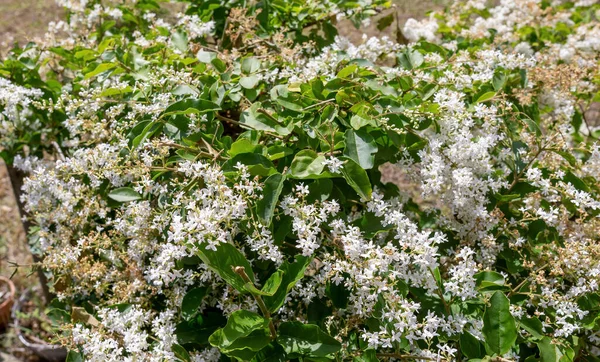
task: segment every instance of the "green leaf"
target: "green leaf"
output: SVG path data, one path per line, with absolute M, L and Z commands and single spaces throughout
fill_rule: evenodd
M 278 269 L 283 273 L 281 282 L 279 287 L 272 297 L 265 297 L 264 302 L 270 312 L 273 313 L 277 311 L 283 304 L 288 293 L 293 287 L 304 275 L 305 270 L 312 258 L 296 255 L 294 263 L 288 263 L 286 260 Z
M 351 296 L 351 291 L 345 286 L 343 282 L 337 285 L 331 281 L 327 281 L 326 288 L 325 290 L 326 294 L 329 298 L 334 306 L 339 309 L 343 309 L 347 308 L 350 294 Z
M 276 133 L 280 135 L 285 136 L 291 133 L 289 129 L 284 126 L 280 124 L 275 120 L 260 112 L 262 105 L 260 102 L 256 102 L 249 108 L 243 111 L 240 117 L 240 123 L 246 126 L 251 129 L 262 131 L 267 131 Z
M 210 52 L 202 50 L 201 50 L 197 52 L 196 56 L 198 60 L 202 63 L 208 64 L 212 62 L 215 58 L 216 60 L 217 54 L 214 52 Z
M 217 329 L 225 326 L 227 321 L 221 312 L 209 311 L 205 311 L 196 318 L 188 321 L 183 321 L 177 324 L 175 332 L 178 343 L 185 345 L 189 343 L 199 344 L 205 346 L 209 344 L 208 339 Z
M 377 125 L 376 121 L 372 118 L 365 118 L 361 116 L 357 115 L 353 115 L 350 120 L 350 125 L 351 125 L 353 129 L 357 130 L 363 127 L 368 125 L 375 126 Z
M 345 143 L 344 155 L 357 163 L 364 169 L 371 169 L 374 165 L 374 155 L 378 152 L 378 147 L 372 136 L 364 130 L 355 130 L 349 129 L 345 133 L 344 137 Z
M 493 294 L 490 300 L 491 306 L 486 309 L 483 318 L 484 325 L 482 331 L 485 338 L 486 348 L 489 349 L 488 353 L 495 353 L 499 355 L 503 355 L 510 351 L 516 341 L 517 335 L 517 331 L 515 321 L 509 310 L 510 303 L 507 297 L 502 292 L 498 291 Z
M 299 96 L 295 94 L 290 94 L 286 97 L 278 97 L 275 99 L 276 103 L 277 103 L 287 109 L 297 112 L 302 112 L 304 108 L 304 107 L 301 100 Z
M 81 354 L 73 350 L 70 350 L 67 355 L 66 360 L 65 362 L 83 362 L 83 358 Z
M 523 197 L 519 194 L 512 194 L 504 195 L 497 193 L 492 196 L 497 200 L 501 202 L 509 202 L 520 199 Z
M 262 155 L 257 153 L 241 153 L 232 158 L 225 163 L 222 168 L 224 172 L 232 172 L 237 173 L 238 171 L 236 167 L 238 163 L 248 166 L 248 171 L 251 175 L 256 176 L 269 176 L 277 172 L 273 164 L 269 159 Z
M 521 118 L 526 124 L 530 131 L 535 133 L 537 135 L 536 136 L 540 137 L 542 134 L 541 130 L 538 124 L 532 119 L 528 117 Z
M 570 166 L 575 167 L 577 166 L 577 159 L 572 153 L 568 151 L 564 151 L 556 150 L 554 149 L 553 151 L 561 156 L 566 160 L 569 162 Z
M 338 352 L 341 348 L 341 343 L 321 330 L 317 325 L 309 324 L 304 324 L 300 322 L 285 322 L 280 325 L 278 332 L 277 342 L 282 346 L 286 353 L 290 354 L 292 358 L 300 356 L 307 357 L 324 357 Z
M 503 276 L 499 273 L 492 271 L 483 271 L 474 275 L 476 282 L 477 289 L 480 291 L 491 291 L 509 289 L 505 284 L 505 280 Z
M 377 23 L 377 29 L 380 31 L 384 30 L 386 28 L 392 24 L 394 20 L 394 16 L 395 14 L 396 13 L 392 12 L 389 14 L 379 19 Z
M 272 274 L 265 284 L 261 290 L 257 289 L 252 283 L 246 283 L 245 288 L 254 295 L 258 295 L 271 297 L 274 295 L 281 284 L 282 280 L 282 277 L 284 273 L 282 270 L 278 270 Z
M 165 116 L 179 114 L 183 114 L 204 113 L 212 111 L 220 110 L 222 108 L 217 104 L 212 102 L 204 99 L 186 99 L 170 104 L 160 116 Z
M 356 356 L 352 359 L 352 362 L 379 362 L 379 358 L 378 360 L 376 350 L 368 348 L 370 349 L 363 350 L 363 354 Z
M 177 358 L 181 361 L 188 362 L 190 362 L 190 356 L 186 349 L 180 345 L 178 344 L 173 344 L 171 348 L 174 353 L 176 358 Z
M 239 154 L 248 153 L 253 153 L 257 146 L 257 145 L 250 140 L 246 138 L 238 138 L 231 146 L 228 152 L 228 154 L 232 157 L 233 157 Z
M 283 280 L 284 271 L 282 270 L 277 270 L 277 271 L 273 273 L 265 283 L 261 291 L 265 294 L 262 295 L 273 296 L 279 288 Z
M 270 321 L 255 313 L 245 310 L 236 310 L 228 318 L 226 326 L 215 331 L 209 338 L 209 343 L 213 346 L 219 348 L 221 352 L 237 358 L 241 360 L 249 360 L 260 350 L 270 343 L 270 337 L 267 328 Z
M 275 342 L 272 342 L 256 354 L 252 362 L 287 362 L 286 354 L 282 347 Z
M 270 146 L 267 151 L 268 155 L 268 157 L 271 161 L 285 157 L 293 153 L 293 149 L 291 148 L 280 145 L 273 145 L 275 146 Z
M 353 64 L 347 66 L 338 72 L 337 77 L 340 78 L 345 78 L 349 76 L 353 73 L 358 69 L 357 65 Z
M 181 314 L 183 319 L 187 320 L 195 316 L 198 311 L 198 309 L 202 303 L 202 301 L 208 291 L 208 287 L 200 287 L 198 288 L 194 288 L 187 292 L 182 301 L 181 310 Z
M 506 82 L 506 75 L 503 71 L 498 69 L 494 74 L 492 81 L 492 84 L 495 91 L 497 91 L 501 90 Z
M 259 80 L 259 78 L 255 75 L 248 75 L 250 76 L 241 77 L 239 81 L 239 84 L 244 88 L 248 89 L 252 89 L 258 84 Z
M 106 72 L 116 68 L 117 65 L 114 63 L 101 63 L 92 71 L 85 74 L 84 79 L 89 79 L 104 72 Z
M 219 58 L 215 57 L 215 58 L 211 60 L 211 64 L 215 67 L 216 70 L 222 73 L 226 71 L 227 69 L 227 64 Z
M 496 92 L 486 92 L 479 96 L 479 97 L 476 102 L 477 103 L 479 103 L 487 101 L 493 98 L 496 94 Z
M 263 196 L 262 199 L 257 202 L 257 214 L 266 226 L 270 225 L 278 201 L 283 188 L 283 184 L 286 177 L 278 172 L 268 177 L 265 181 L 262 192 Z
M 109 192 L 108 197 L 116 201 L 121 202 L 126 202 L 138 200 L 142 198 L 138 193 L 131 188 L 127 187 L 122 187 L 113 190 Z
M 186 52 L 188 47 L 188 39 L 187 35 L 183 32 L 182 31 L 178 31 L 178 32 L 173 33 L 171 40 L 176 49 L 182 52 Z
M 476 358 L 481 357 L 481 344 L 479 340 L 470 333 L 465 330 L 460 336 L 459 341 L 460 345 L 460 349 L 463 354 L 469 358 Z
M 398 55 L 398 60 L 401 65 L 405 68 L 409 70 L 419 67 L 424 61 L 424 57 L 419 51 L 415 49 L 408 48 Z
M 311 150 L 302 150 L 296 154 L 291 164 L 291 175 L 296 178 L 307 178 L 321 174 L 324 168 L 324 164 L 325 158 L 323 155 L 318 155 L 315 151 Z
M 256 72 L 260 70 L 261 64 L 260 60 L 258 58 L 254 57 L 247 57 L 241 60 L 241 70 L 246 74 L 251 74 Z
M 570 171 L 569 170 L 563 178 L 564 182 L 572 184 L 576 189 L 586 192 L 590 193 L 590 189 L 589 187 L 585 182 Z
M 131 87 L 129 86 L 128 86 L 124 88 L 108 88 L 102 91 L 103 92 L 99 95 L 102 97 L 108 97 L 116 95 L 120 95 L 130 93 L 133 91 Z
M 542 324 L 540 320 L 536 317 L 528 318 L 530 317 L 526 317 L 520 320 L 520 326 L 532 335 L 533 339 L 540 339 L 544 337 L 544 329 Z
M 221 243 L 216 246 L 216 250 L 207 249 L 205 245 L 200 245 L 199 250 L 199 257 L 210 269 L 214 271 L 229 284 L 242 293 L 247 292 L 244 286 L 246 283 L 241 276 L 234 272 L 233 267 L 241 266 L 244 267 L 246 273 L 253 283 L 254 281 L 254 273 L 249 263 L 241 252 L 234 246 L 228 243 Z
M 552 343 L 551 339 L 548 337 L 543 337 L 541 341 L 537 343 L 537 345 L 540 351 L 540 362 L 559 362 L 563 354 L 557 345 Z
M 354 160 L 344 157 L 340 159 L 345 159 L 345 163 L 342 169 L 342 173 L 346 181 L 357 193 L 362 199 L 366 200 L 370 200 L 372 192 L 372 187 L 368 176 L 365 170 L 358 164 Z

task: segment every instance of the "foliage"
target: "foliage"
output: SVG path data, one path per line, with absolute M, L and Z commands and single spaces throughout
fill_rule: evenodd
M 0 65 L 0 130 L 3 159 L 28 173 L 22 195 L 32 224 L 31 241 L 41 252 L 62 310 L 63 341 L 71 350 L 69 359 L 91 361 L 344 360 L 367 361 L 394 359 L 500 361 L 598 361 L 600 337 L 600 270 L 599 131 L 585 111 L 599 99 L 600 6 L 592 1 L 506 1 L 486 9 L 484 1 L 460 2 L 421 21 L 409 19 L 398 39 L 407 38 L 409 45 L 374 37 L 357 46 L 335 35 L 334 20 L 347 16 L 359 23 L 388 3 L 333 1 L 190 2 L 175 19 L 153 0 L 119 4 L 60 0 L 68 9 L 68 21 L 54 24 L 43 42 L 16 47 Z M 403 187 L 383 182 L 379 166 L 394 163 L 404 175 Z M 381 28 L 393 22 L 384 16 Z

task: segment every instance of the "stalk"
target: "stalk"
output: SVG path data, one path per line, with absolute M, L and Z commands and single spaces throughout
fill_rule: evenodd
M 272 340 L 276 339 L 277 334 L 272 320 L 271 315 L 268 309 L 264 303 L 261 296 L 257 294 L 251 292 L 257 303 L 263 315 L 269 322 L 269 328 L 271 335 Z M 253 283 L 251 279 L 248 276 L 243 266 L 233 267 L 234 272 L 240 276 L 246 283 Z

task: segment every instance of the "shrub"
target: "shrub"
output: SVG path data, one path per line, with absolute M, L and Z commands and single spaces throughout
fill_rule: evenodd
M 32 224 L 31 241 L 42 255 L 57 298 L 52 305 L 72 360 L 100 361 L 335 360 L 375 361 L 379 359 L 598 361 L 600 337 L 599 150 L 597 128 L 585 111 L 598 100 L 599 10 L 594 2 L 505 1 L 487 9 L 483 0 L 459 3 L 424 20 L 407 22 L 402 34 L 411 44 L 373 37 L 356 46 L 335 35 L 334 20 L 345 15 L 360 23 L 386 2 L 191 2 L 176 19 L 151 0 L 119 5 L 63 1 L 69 13 L 68 21 L 54 24 L 44 42 L 14 49 L 0 66 L 0 94 L 3 159 L 28 173 L 22 194 Z M 402 187 L 382 180 L 380 165 L 396 164 L 403 175 Z M 387 15 L 378 21 L 382 28 L 394 20 Z

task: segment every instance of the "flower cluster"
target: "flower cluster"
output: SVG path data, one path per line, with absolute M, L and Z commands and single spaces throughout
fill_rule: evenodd
M 69 21 L 53 24 L 44 41 L 13 50 L 0 65 L 0 127 L 2 158 L 28 175 L 21 193 L 32 229 L 31 240 L 51 278 L 51 290 L 70 317 L 60 325 L 64 344 L 85 361 L 217 361 L 226 356 L 240 360 L 338 359 L 372 360 L 389 358 L 435 360 L 489 359 L 517 361 L 540 355 L 592 361 L 597 354 L 600 270 L 600 154 L 598 122 L 591 117 L 600 93 L 599 3 L 582 1 L 503 0 L 489 9 L 483 0 L 460 2 L 423 20 L 409 20 L 395 39 L 408 39 L 407 45 L 388 38 L 364 37 L 360 45 L 338 36 L 329 20 L 347 16 L 359 24 L 386 2 L 364 1 L 361 7 L 342 1 L 277 3 L 266 7 L 263 2 L 191 2 L 175 17 L 151 2 L 60 1 L 70 13 Z M 395 167 L 401 176 L 393 183 L 384 182 L 379 167 Z

